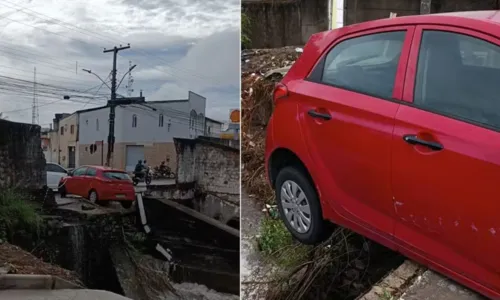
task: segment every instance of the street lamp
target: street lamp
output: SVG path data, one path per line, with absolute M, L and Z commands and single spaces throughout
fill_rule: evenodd
M 110 89 L 112 88 L 100 77 L 100 76 L 95 73 L 94 74 L 91 70 L 83 69 L 82 70 L 90 74 L 93 74 L 95 76 L 104 84 Z

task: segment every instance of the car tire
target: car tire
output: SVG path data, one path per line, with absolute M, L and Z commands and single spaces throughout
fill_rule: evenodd
M 294 166 L 289 166 L 280 170 L 275 182 L 275 191 L 277 204 L 280 215 L 287 228 L 295 239 L 304 244 L 311 245 L 317 244 L 323 241 L 327 238 L 327 223 L 323 218 L 319 198 L 313 184 L 308 178 L 305 173 L 301 168 Z M 303 228 L 301 233 L 297 228 L 298 223 L 306 224 L 303 222 L 299 222 L 297 217 L 303 220 L 309 216 L 309 224 L 308 229 Z M 287 200 L 289 192 L 286 192 L 286 187 L 290 187 L 289 191 L 295 186 L 292 184 L 296 184 L 297 192 L 293 200 Z M 299 215 L 301 210 L 298 206 L 304 209 L 305 205 L 309 206 L 310 213 L 301 213 L 302 219 Z M 297 201 L 297 194 L 305 198 L 299 202 L 297 207 L 293 207 L 293 201 Z M 286 204 L 288 213 L 293 215 L 293 219 L 289 221 L 285 212 L 284 205 Z M 282 194 L 284 194 L 284 198 L 282 201 Z M 281 191 L 285 187 L 285 192 Z M 283 201 L 288 202 L 284 204 Z
M 134 202 L 135 201 L 121 201 L 120 203 L 122 207 L 126 209 L 130 209 L 132 206 Z
M 93 189 L 89 191 L 88 198 L 89 201 L 95 204 L 99 204 L 99 200 L 98 195 L 96 190 Z
M 60 193 L 61 198 L 66 198 L 67 194 L 67 191 L 65 186 L 64 185 L 58 188 L 59 195 Z

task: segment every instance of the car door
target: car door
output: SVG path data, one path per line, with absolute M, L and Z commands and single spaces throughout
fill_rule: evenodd
M 84 193 L 84 197 L 88 196 L 91 189 L 96 187 L 96 181 L 97 171 L 96 169 L 92 167 L 88 167 L 85 174 L 84 179 L 82 183 L 82 193 Z
M 500 288 L 500 256 L 500 220 L 498 216 L 500 205 L 498 198 L 498 181 L 500 177 L 500 40 L 474 31 L 444 26 L 419 26 L 416 30 L 409 61 L 403 99 L 407 105 L 401 105 L 396 116 L 393 142 L 392 171 L 393 196 L 397 221 L 395 235 L 401 242 L 403 251 L 410 251 L 441 266 L 443 271 L 450 270 L 491 287 Z
M 393 100 L 402 97 L 402 82 L 413 31 L 413 26 L 395 26 L 355 33 L 335 41 L 329 50 L 317 64 L 306 82 L 301 83 L 294 92 L 294 85 L 289 85 L 290 93 L 296 92 L 301 98 L 298 109 L 301 128 L 316 169 L 320 170 L 319 184 L 322 190 L 322 201 L 325 201 L 344 217 L 390 238 L 394 230 L 394 211 L 392 205 L 390 185 L 390 147 L 394 120 L 399 104 Z
M 68 179 L 66 183 L 67 187 L 66 187 L 68 195 L 69 194 L 77 195 L 82 197 L 86 196 L 84 192 L 84 187 L 81 186 L 84 184 L 84 177 L 86 173 L 87 167 L 82 167 L 75 169 L 72 173 L 71 178 Z

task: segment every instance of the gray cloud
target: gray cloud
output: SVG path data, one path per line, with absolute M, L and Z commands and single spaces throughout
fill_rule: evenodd
M 121 52 L 118 58 L 118 80 L 128 70 L 129 60 L 138 65 L 133 71 L 135 95 L 142 89 L 149 100 L 185 98 L 189 89 L 207 97 L 207 116 L 219 119 L 227 119 L 228 110 L 239 106 L 239 1 L 208 1 L 194 0 L 174 1 L 152 0 L 78 0 L 71 1 L 41 0 L 28 1 L 10 0 L 0 4 L 0 16 L 8 16 L 0 21 L 0 36 L 3 42 L 0 46 L 0 76 L 7 76 L 33 81 L 33 66 L 37 67 L 37 82 L 57 86 L 50 96 L 39 97 L 40 111 L 40 123 L 49 124 L 55 112 L 68 112 L 104 104 L 109 91 L 105 86 L 101 88 L 94 99 L 71 98 L 77 102 L 61 100 L 67 89 L 85 90 L 100 85 L 100 81 L 90 74 L 82 72 L 81 68 L 90 69 L 104 78 L 109 74 L 113 55 L 103 52 L 104 47 L 110 48 L 121 43 L 131 43 L 131 49 Z M 31 122 L 31 105 L 33 88 L 25 84 L 22 91 L 18 89 L 5 90 L 1 84 L 3 79 L 0 77 L 0 108 L 11 120 Z M 18 11 L 19 6 L 11 5 L 12 1 L 32 10 Z M 118 93 L 125 94 L 126 78 Z M 91 96 L 98 91 L 96 87 L 86 95 Z M 74 24 L 84 30 L 73 29 L 70 24 Z M 57 19 L 50 21 L 41 13 Z M 61 25 L 59 20 L 69 23 Z M 40 86 L 41 91 L 49 90 Z

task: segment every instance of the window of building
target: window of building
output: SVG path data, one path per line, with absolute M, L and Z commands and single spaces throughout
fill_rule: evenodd
M 96 131 L 99 131 L 99 119 L 96 119 Z
M 135 128 L 137 127 L 137 115 L 134 114 L 132 117 L 132 127 Z
M 64 128 L 62 125 L 60 128 L 60 134 L 63 135 L 64 135 Z
M 191 110 L 190 115 L 190 129 L 195 129 L 197 121 L 197 114 L 195 110 Z
M 349 39 L 341 42 L 333 47 L 327 55 L 324 62 L 324 66 L 320 82 L 340 88 L 385 99 L 391 99 L 396 74 L 403 43 L 406 35 L 406 31 L 393 31 L 366 35 Z
M 414 104 L 425 109 L 448 116 L 467 121 L 493 127 L 500 128 L 500 103 L 497 98 L 500 91 L 497 78 L 500 74 L 500 47 L 484 40 L 462 34 L 442 31 L 425 30 L 422 36 L 415 83 L 414 96 Z
M 74 127 L 75 129 L 74 125 L 71 125 L 70 128 L 70 134 L 74 134 Z
M 164 125 L 164 118 L 163 114 L 160 114 L 159 117 L 159 127 L 163 127 Z

